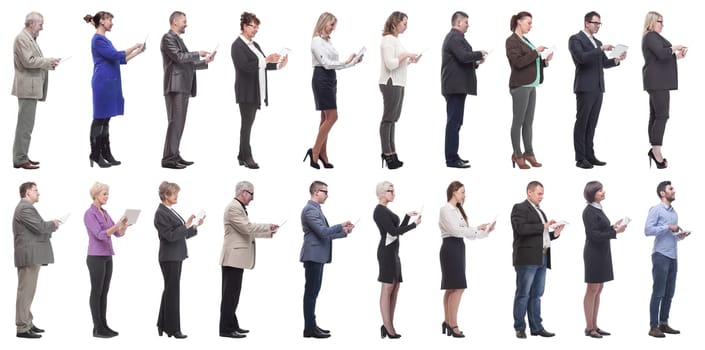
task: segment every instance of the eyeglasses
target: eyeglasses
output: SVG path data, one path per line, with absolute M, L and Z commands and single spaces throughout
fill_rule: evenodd
M 248 24 L 246 25 L 254 29 L 259 29 L 259 25 L 252 24 Z
M 328 190 L 319 189 L 318 191 L 321 192 L 325 193 L 327 195 L 328 194 Z
M 254 193 L 248 190 L 245 190 L 243 191 L 251 195 L 252 196 L 254 196 Z
M 395 191 L 393 190 L 388 190 L 385 192 L 391 193 L 393 196 L 395 193 Z
M 655 22 L 663 24 L 663 20 L 658 20 Z
M 601 26 L 602 24 L 601 22 L 595 21 L 591 21 L 587 23 L 589 23 L 594 24 L 598 26 Z

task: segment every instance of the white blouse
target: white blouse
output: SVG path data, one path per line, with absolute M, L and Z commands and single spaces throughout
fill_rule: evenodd
M 480 230 L 476 227 L 470 227 L 463 217 L 458 208 L 448 203 L 440 209 L 439 220 L 439 225 L 441 232 L 441 238 L 454 237 L 473 239 L 479 239 L 487 237 L 489 233 L 488 230 Z
M 331 40 L 326 40 L 318 36 L 314 36 L 311 43 L 312 63 L 313 67 L 319 66 L 328 69 L 342 69 L 354 66 L 354 62 L 346 63 L 339 60 L 338 53 L 332 44 Z

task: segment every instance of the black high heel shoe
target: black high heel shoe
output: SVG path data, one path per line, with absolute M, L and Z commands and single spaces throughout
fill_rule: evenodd
M 455 333 L 454 329 L 458 329 L 458 326 L 454 326 L 452 327 L 448 325 L 447 326 L 447 335 L 456 338 L 463 338 L 466 336 L 462 333 L 464 332 Z
M 169 334 L 168 332 L 167 335 L 168 337 L 172 337 L 172 336 L 177 339 L 183 339 L 187 338 L 187 335 L 181 333 L 181 331 L 176 331 L 176 332 Z
M 444 321 L 443 320 L 442 327 L 442 334 L 446 334 L 448 329 L 450 328 L 446 322 Z
M 661 161 L 663 162 L 658 162 L 656 159 L 652 149 L 650 149 L 647 154 L 649 157 L 649 161 L 650 167 L 651 169 L 652 161 L 657 164 L 656 165 L 657 169 L 662 169 L 667 168 L 667 161 L 665 158 Z
M 335 168 L 334 167 L 332 163 L 328 163 L 323 159 L 321 155 L 320 154 L 318 159 L 323 163 L 323 167 L 327 169 Z
M 316 169 L 320 169 L 320 164 L 319 166 L 317 159 L 315 162 L 312 156 L 312 150 L 313 149 L 309 148 L 306 153 L 304 158 L 303 161 L 306 161 L 306 158 L 309 158 L 311 167 Z
M 390 339 L 397 339 L 401 338 L 401 335 L 399 334 L 395 334 L 393 335 L 389 333 L 384 325 L 382 325 L 380 329 L 381 334 L 381 338 L 385 338 L 385 336 L 389 338 Z
M 397 160 L 394 154 L 390 155 L 386 155 L 382 153 L 381 155 L 382 161 L 382 168 L 384 168 L 384 164 L 386 163 L 388 169 L 392 170 L 400 168 L 403 164 L 403 163 Z

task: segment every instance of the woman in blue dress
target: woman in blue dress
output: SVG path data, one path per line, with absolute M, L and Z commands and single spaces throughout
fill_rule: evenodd
M 106 36 L 106 32 L 111 32 L 113 15 L 108 12 L 101 11 L 93 15 L 85 15 L 84 20 L 96 28 L 96 34 L 92 37 L 91 45 L 94 67 L 92 81 L 93 103 L 93 120 L 90 132 L 90 141 L 91 145 L 90 162 L 92 168 L 94 161 L 101 168 L 122 164 L 113 157 L 110 149 L 109 132 L 109 122 L 111 117 L 124 114 L 124 99 L 122 93 L 120 66 L 144 51 L 145 46 L 142 42 L 122 51 L 116 50 L 112 43 Z

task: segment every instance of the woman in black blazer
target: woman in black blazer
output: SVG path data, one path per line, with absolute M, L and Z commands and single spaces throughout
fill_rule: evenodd
M 620 218 L 613 226 L 602 210 L 601 201 L 605 199 L 605 192 L 601 183 L 597 181 L 591 181 L 586 184 L 584 191 L 584 197 L 588 204 L 583 213 L 583 220 L 585 228 L 586 237 L 584 249 L 584 264 L 585 280 L 587 287 L 584 299 L 584 309 L 586 321 L 585 335 L 595 338 L 601 338 L 611 333 L 601 330 L 597 325 L 597 316 L 599 308 L 601 291 L 605 282 L 614 280 L 610 244 L 610 240 L 617 238 L 617 234 L 627 229 Z
M 388 208 L 388 204 L 394 200 L 395 196 L 394 186 L 391 182 L 383 181 L 376 186 L 376 193 L 380 203 L 374 209 L 373 217 L 380 233 L 380 239 L 377 251 L 377 257 L 379 265 L 378 281 L 382 283 L 380 299 L 380 306 L 383 322 L 381 329 L 381 338 L 387 336 L 391 339 L 400 338 L 393 325 L 394 311 L 396 306 L 397 296 L 402 278 L 401 265 L 399 255 L 399 236 L 417 227 L 421 222 L 421 216 L 415 211 L 408 212 L 400 223 L 399 217 Z M 412 224 L 408 224 L 412 216 L 416 216 L 416 220 Z
M 663 28 L 663 17 L 659 13 L 651 11 L 647 13 L 644 24 L 644 33 L 642 41 L 642 51 L 645 62 L 642 72 L 644 89 L 649 95 L 650 116 L 648 126 L 649 140 L 652 147 L 648 153 L 651 166 L 652 161 L 656 163 L 657 168 L 662 169 L 667 167 L 667 161 L 663 156 L 661 150 L 666 124 L 669 117 L 670 97 L 670 90 L 678 90 L 677 67 L 677 60 L 685 57 L 688 49 L 682 45 L 673 45 L 660 34 Z
M 177 184 L 164 181 L 159 185 L 159 196 L 162 201 L 155 214 L 154 224 L 160 241 L 159 254 L 159 262 L 164 280 L 164 285 L 157 325 L 160 337 L 165 332 L 169 337 L 173 336 L 178 339 L 182 339 L 188 337 L 181 332 L 180 325 L 180 279 L 183 260 L 188 257 L 187 253 L 186 240 L 197 234 L 197 227 L 203 223 L 204 217 L 194 222 L 195 216 L 191 215 L 186 221 L 171 207 L 177 203 L 180 188 Z
M 240 165 L 253 169 L 259 169 L 258 165 L 253 158 L 250 143 L 250 136 L 256 113 L 261 106 L 262 99 L 266 107 L 268 103 L 267 70 L 274 70 L 284 68 L 288 61 L 288 55 L 281 56 L 276 52 L 265 57 L 259 45 L 253 40 L 259 29 L 260 21 L 253 13 L 245 12 L 240 17 L 241 33 L 231 46 L 231 55 L 235 70 L 235 89 L 236 101 L 239 105 L 241 117 L 240 140 L 238 159 Z

